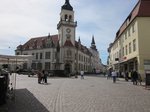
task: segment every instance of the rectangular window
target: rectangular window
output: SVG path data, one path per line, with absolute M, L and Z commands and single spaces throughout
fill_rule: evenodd
M 133 24 L 132 29 L 132 33 L 136 32 L 135 31 L 135 24 Z
M 133 42 L 133 51 L 136 51 L 136 39 L 134 39 Z
M 127 38 L 127 32 L 125 32 L 124 37 L 126 41 Z
M 123 44 L 125 38 L 123 37 L 125 36 L 121 36 L 121 40 Z
M 126 44 L 126 55 L 128 55 L 128 49 Z
M 80 62 L 78 65 L 78 68 L 79 72 L 81 67 L 80 66 Z
M 121 58 L 121 48 L 119 51 L 119 58 Z
M 41 52 L 40 54 L 40 59 L 44 58 L 43 57 L 43 54 Z
M 119 56 L 119 52 L 117 52 L 117 59 Z
M 80 60 L 80 53 L 78 56 L 79 62 Z
M 51 57 L 51 52 L 46 52 L 45 55 L 45 59 L 50 59 Z
M 131 52 L 131 43 L 129 43 L 129 55 Z
M 131 33 L 130 35 L 130 29 L 129 27 L 128 33 L 128 37 L 130 37 Z
M 75 60 L 77 60 L 77 54 L 75 54 Z
M 38 59 L 38 53 L 36 53 L 36 59 Z
M 45 70 L 50 70 L 51 66 L 51 63 L 49 62 L 45 62 Z
M 119 45 L 121 45 L 121 38 L 119 41 Z
M 72 54 L 71 50 L 67 50 L 67 57 L 73 56 L 72 55 Z
M 124 57 L 124 48 L 123 46 L 122 54 Z

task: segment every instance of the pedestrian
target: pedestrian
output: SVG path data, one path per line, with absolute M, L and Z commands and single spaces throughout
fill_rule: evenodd
M 39 70 L 37 71 L 38 81 L 39 85 L 40 84 L 42 80 L 43 75 L 44 76 L 41 70 Z
M 107 79 L 110 79 L 111 77 L 111 70 L 108 70 L 107 73 Z
M 116 83 L 116 80 L 117 74 L 115 70 L 113 70 L 112 75 L 113 79 L 113 83 Z
M 132 74 L 133 84 L 133 85 L 137 85 L 138 75 L 138 74 L 136 70 L 134 70 Z
M 48 71 L 44 70 L 44 74 L 43 72 L 44 76 L 44 83 L 48 83 L 47 82 Z
M 122 70 L 121 75 L 124 79 L 125 78 L 125 74 Z
M 128 72 L 125 72 L 125 80 L 128 81 L 129 77 Z
M 85 71 L 81 70 L 80 75 L 81 75 L 81 79 L 84 79 L 84 72 Z

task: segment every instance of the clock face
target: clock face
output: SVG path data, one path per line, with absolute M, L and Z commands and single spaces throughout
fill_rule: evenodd
M 70 33 L 71 31 L 70 27 L 69 29 L 68 27 L 66 30 L 67 33 Z

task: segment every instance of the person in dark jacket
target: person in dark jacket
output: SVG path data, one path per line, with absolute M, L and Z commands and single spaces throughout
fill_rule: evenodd
M 138 75 L 137 71 L 135 69 L 132 74 L 133 85 L 137 85 Z
M 125 72 L 125 80 L 128 81 L 129 77 L 128 72 Z
M 48 83 L 47 82 L 48 71 L 44 70 L 43 69 L 44 78 L 43 76 L 44 83 Z

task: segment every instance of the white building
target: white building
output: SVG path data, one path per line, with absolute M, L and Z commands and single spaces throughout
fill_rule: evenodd
M 59 33 L 55 35 L 51 35 L 49 34 L 48 36 L 32 38 L 27 42 L 23 45 L 19 45 L 16 50 L 16 55 L 33 55 L 33 59 L 31 63 L 28 63 L 24 64 L 24 68 L 27 69 L 35 69 L 56 70 L 64 70 L 66 74 L 68 74 L 78 72 L 83 69 L 86 72 L 91 72 L 94 70 L 101 70 L 101 66 L 99 55 L 99 53 L 96 48 L 94 37 L 93 35 L 91 46 L 92 47 L 88 48 L 81 44 L 80 38 L 79 37 L 78 42 L 74 39 L 76 39 L 76 31 L 77 23 L 74 19 L 74 14 L 73 7 L 70 5 L 69 0 L 66 0 L 64 5 L 61 8 L 60 19 L 57 25 L 58 32 Z

